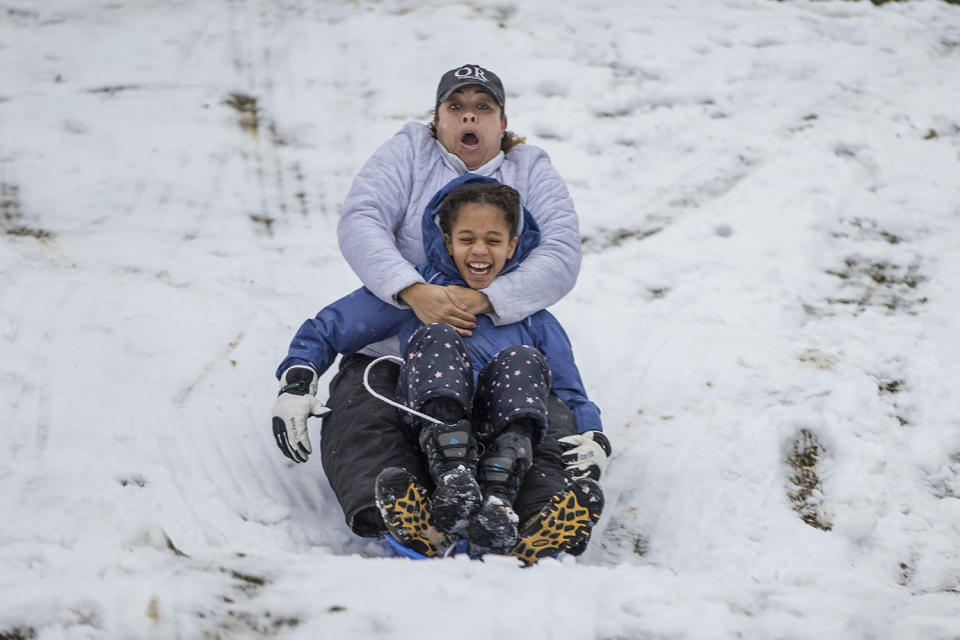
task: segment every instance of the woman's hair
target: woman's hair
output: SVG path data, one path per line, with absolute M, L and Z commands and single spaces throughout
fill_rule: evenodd
M 509 186 L 497 183 L 468 183 L 454 189 L 445 197 L 438 210 L 437 215 L 440 227 L 443 233 L 450 235 L 453 227 L 456 222 L 461 207 L 465 204 L 475 203 L 491 205 L 500 209 L 509 230 L 509 239 L 514 238 L 517 234 L 521 206 L 519 193 Z
M 501 150 L 505 153 L 518 144 L 526 143 L 526 138 L 515 133 L 507 129 L 503 134 L 500 146 Z M 427 124 L 433 138 L 437 139 L 437 130 L 433 120 Z M 436 107 L 433 112 L 434 119 L 438 116 Z M 505 112 L 502 111 L 502 115 L 505 116 Z
M 526 138 L 506 129 L 501 140 L 501 150 L 506 152 L 514 146 L 520 144 L 526 143 Z

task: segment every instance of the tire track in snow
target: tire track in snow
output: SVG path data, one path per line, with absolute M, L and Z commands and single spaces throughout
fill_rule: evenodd
M 267 33 L 274 29 L 288 17 L 275 3 L 246 1 L 231 4 L 230 39 L 235 68 L 240 76 L 238 89 L 225 96 L 222 102 L 235 110 L 243 137 L 244 157 L 249 177 L 248 184 L 255 185 L 257 208 L 247 214 L 258 230 L 269 238 L 274 236 L 274 224 L 294 213 L 306 216 L 309 212 L 306 179 L 303 166 L 291 145 L 297 141 L 282 132 L 273 109 L 276 104 L 276 85 L 289 86 L 285 63 L 277 61 Z
M 196 544 L 250 544 L 255 540 L 272 540 L 277 547 L 332 544 L 339 549 L 357 548 L 358 542 L 350 539 L 324 479 L 318 455 L 306 465 L 289 468 L 269 435 L 269 398 L 246 401 L 247 389 L 263 387 L 263 378 L 246 376 L 235 363 L 252 361 L 245 353 L 263 329 L 255 311 L 243 316 L 224 337 L 225 344 L 210 355 L 173 397 L 179 423 L 159 441 L 168 475 L 182 501 L 174 521 L 164 526 L 176 545 L 189 552 Z M 203 32 L 216 40 L 219 33 L 225 34 L 237 79 L 231 85 L 239 88 L 224 97 L 220 110 L 233 109 L 235 128 L 225 129 L 220 139 L 225 148 L 239 147 L 242 151 L 236 161 L 232 153 L 221 154 L 210 184 L 198 186 L 206 195 L 197 212 L 187 212 L 186 223 L 208 234 L 236 228 L 238 211 L 246 216 L 258 232 L 252 236 L 233 234 L 231 252 L 248 253 L 264 252 L 264 242 L 273 236 L 275 222 L 295 213 L 306 216 L 305 176 L 298 163 L 287 158 L 289 149 L 270 111 L 275 84 L 286 81 L 276 76 L 274 55 L 264 34 L 276 17 L 271 3 L 231 2 L 224 26 Z M 238 180 L 245 190 L 240 202 L 253 201 L 255 206 L 232 208 L 222 200 L 233 162 L 238 162 L 245 177 Z M 180 171 L 179 178 L 190 182 L 196 180 Z M 319 422 L 311 428 L 315 438 L 319 435 Z M 204 251 L 203 247 L 193 244 L 192 251 Z M 252 405 L 257 415 L 248 415 Z M 292 178 L 285 167 L 292 166 Z M 195 231 L 187 239 L 199 237 Z
M 234 338 L 201 367 L 195 378 L 176 395 L 176 415 L 183 421 L 159 439 L 170 480 L 175 484 L 189 518 L 164 526 L 176 545 L 189 553 L 196 544 L 256 546 L 267 541 L 279 548 L 322 546 L 355 550 L 357 541 L 350 541 L 338 507 L 327 486 L 317 454 L 305 465 L 288 464 L 278 451 L 270 433 L 269 408 L 272 397 L 262 376 L 249 376 L 234 363 L 256 360 L 243 350 L 253 347 L 244 335 L 261 331 L 262 324 L 255 311 L 238 323 Z M 249 398 L 249 388 L 264 388 L 264 397 Z M 319 421 L 311 423 L 311 433 L 316 441 L 319 435 Z

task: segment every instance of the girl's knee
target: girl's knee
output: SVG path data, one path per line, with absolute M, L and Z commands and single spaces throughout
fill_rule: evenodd
M 459 338 L 460 335 L 455 328 L 448 324 L 444 323 L 431 323 L 421 328 L 421 330 L 425 330 L 425 332 L 432 336 L 442 336 L 447 339 L 451 339 L 454 337 Z
M 422 326 L 417 329 L 411 337 L 409 343 L 418 343 L 426 341 L 441 341 L 461 340 L 460 335 L 451 325 L 443 323 L 432 323 Z
M 545 358 L 540 350 L 528 345 L 515 345 L 501 350 L 492 360 L 508 363 L 516 361 L 521 361 L 525 363 L 531 361 L 545 362 Z

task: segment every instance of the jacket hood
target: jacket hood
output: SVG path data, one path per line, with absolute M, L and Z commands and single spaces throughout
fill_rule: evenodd
M 430 265 L 447 276 L 462 282 L 462 278 L 444 244 L 442 231 L 439 225 L 437 213 L 444 198 L 454 189 L 464 184 L 473 183 L 499 183 L 495 179 L 471 173 L 467 173 L 450 181 L 435 194 L 425 209 L 422 221 L 422 232 L 425 254 Z M 508 259 L 499 275 L 507 274 L 518 266 L 540 242 L 540 234 L 539 227 L 531 214 L 526 207 L 522 205 L 522 215 L 518 225 L 519 242 L 513 257 Z

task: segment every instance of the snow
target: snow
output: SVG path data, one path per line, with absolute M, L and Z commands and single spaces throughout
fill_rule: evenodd
M 960 305 L 960 6 L 934 0 L 889 3 L 745 0 L 490 4 L 403 0 L 328 2 L 247 0 L 222 3 L 9 0 L 0 14 L 0 638 L 598 638 L 956 638 L 960 629 L 960 347 L 956 328 Z M 335 245 L 338 206 L 360 164 L 407 120 L 425 120 L 441 72 L 468 61 L 486 65 L 505 79 L 510 128 L 547 150 L 569 186 L 581 216 L 585 258 L 578 287 L 553 309 L 569 330 L 590 395 L 600 406 L 616 454 L 604 483 L 608 505 L 587 554 L 520 569 L 512 560 L 417 562 L 400 559 L 347 531 L 317 459 L 296 467 L 277 452 L 269 427 L 277 366 L 298 323 L 358 284 Z

